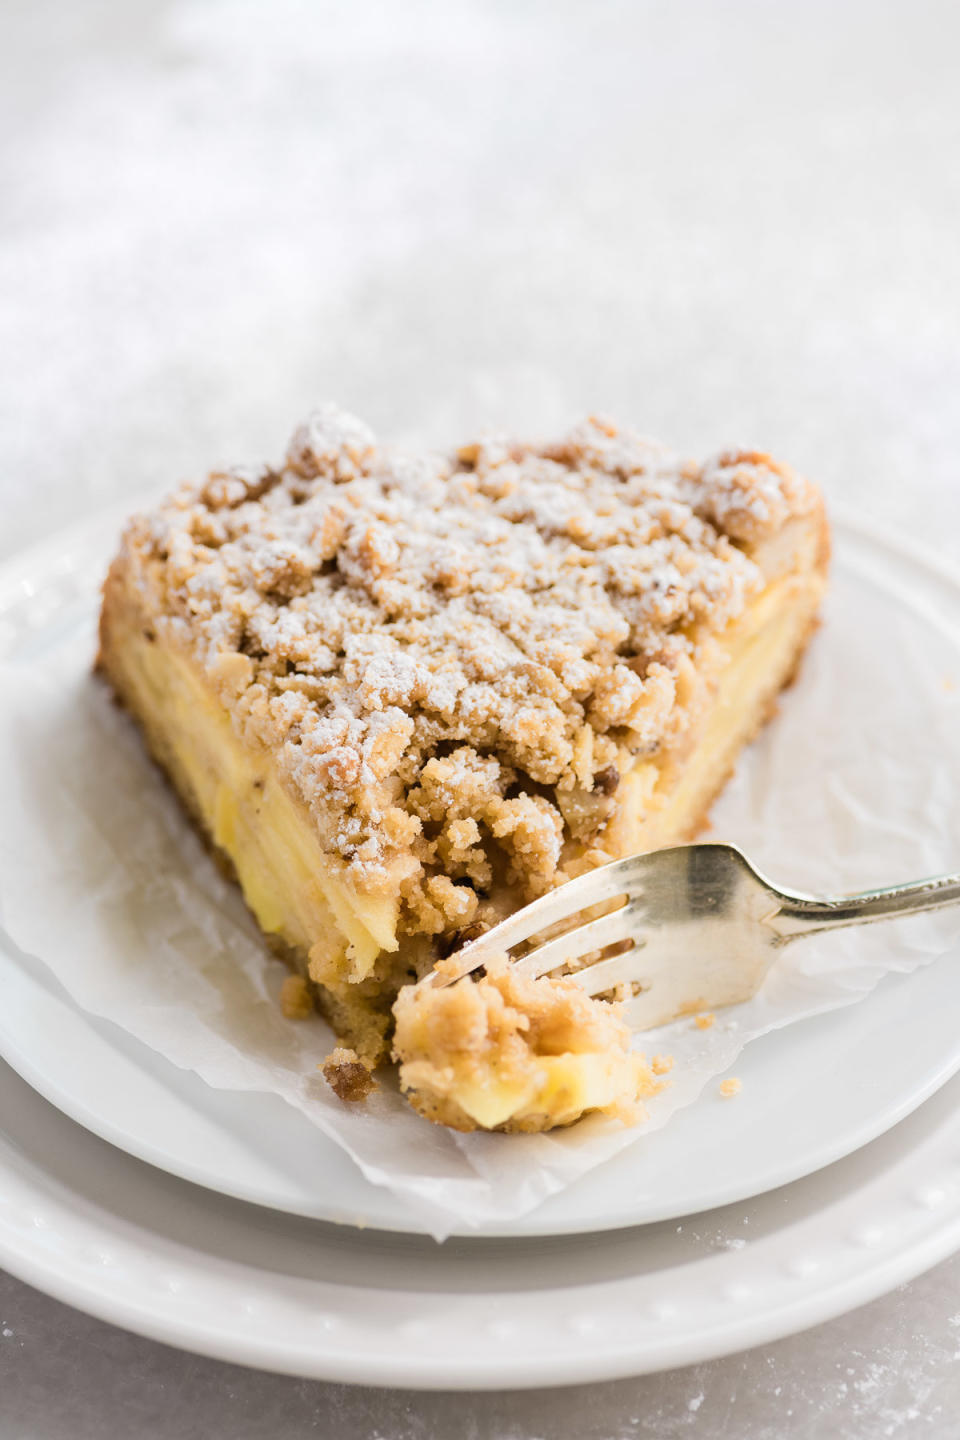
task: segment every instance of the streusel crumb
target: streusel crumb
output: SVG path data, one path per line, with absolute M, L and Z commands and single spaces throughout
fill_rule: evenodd
M 297 432 L 282 464 L 218 472 L 130 524 L 123 543 L 161 637 L 198 660 L 248 745 L 269 750 L 283 778 L 309 807 L 320 841 L 358 891 L 402 896 L 401 932 L 449 935 L 470 925 L 492 884 L 509 885 L 520 900 L 560 882 L 563 841 L 594 847 L 616 805 L 619 781 L 637 757 L 683 742 L 699 648 L 740 615 L 765 582 L 747 548 L 818 503 L 813 487 L 767 457 L 750 452 L 724 454 L 700 467 L 631 432 L 592 418 L 554 446 L 478 442 L 453 455 L 407 456 L 381 446 L 361 421 L 324 406 Z
M 325 1079 L 339 1099 L 351 1103 L 365 1100 L 379 1088 L 378 1083 L 373 1076 L 370 1066 L 364 1063 L 353 1049 L 345 1047 L 336 1047 L 320 1067 Z

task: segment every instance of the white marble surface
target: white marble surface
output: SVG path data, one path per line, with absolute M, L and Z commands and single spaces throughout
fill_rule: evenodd
M 146 0 L 132 7 L 115 0 L 35 0 L 0 12 L 0 555 L 116 496 L 223 461 L 277 452 L 297 416 L 318 397 L 338 398 L 391 435 L 446 442 L 484 426 L 542 431 L 595 408 L 631 420 L 682 447 L 711 448 L 732 440 L 769 447 L 821 479 L 828 490 L 960 562 L 960 98 L 955 77 L 960 13 L 951 3 L 616 3 L 612 0 Z M 954 1261 L 871 1307 L 793 1340 L 693 1370 L 571 1391 L 496 1397 L 402 1396 L 273 1378 L 180 1354 L 80 1316 L 9 1279 L 0 1280 L 0 1440 L 80 1440 L 110 1432 L 141 1437 L 373 1437 L 674 1437 L 954 1436 L 960 1401 L 960 1262 Z

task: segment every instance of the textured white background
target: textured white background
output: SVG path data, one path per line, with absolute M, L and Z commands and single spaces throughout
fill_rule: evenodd
M 689 449 L 743 441 L 780 452 L 841 496 L 960 563 L 960 92 L 956 83 L 960 12 L 952 3 L 685 3 L 543 0 L 71 0 L 10 1 L 0 19 L 0 555 L 116 496 L 224 461 L 277 453 L 296 418 L 318 397 L 339 398 L 388 435 L 445 442 L 487 425 L 541 431 L 600 408 Z M 690 1371 L 568 1392 L 506 1397 L 404 1397 L 273 1378 L 178 1354 L 77 1315 L 10 1280 L 0 1280 L 0 1438 L 84 1440 L 113 1432 L 150 1440 L 319 1435 L 407 1440 L 446 1435 L 517 1440 L 658 1437 L 955 1436 L 960 1405 L 960 1262 L 955 1261 L 883 1301 L 806 1336 Z

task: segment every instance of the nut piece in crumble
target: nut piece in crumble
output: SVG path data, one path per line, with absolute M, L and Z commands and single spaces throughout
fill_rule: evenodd
M 216 472 L 130 522 L 104 585 L 99 665 L 211 845 L 233 870 L 260 928 L 293 964 L 340 1039 L 369 1067 L 390 1056 L 398 994 L 464 941 L 538 895 L 605 860 L 689 838 L 794 671 L 814 624 L 825 581 L 829 536 L 818 490 L 758 451 L 727 451 L 700 465 L 606 421 L 588 420 L 554 444 L 482 441 L 452 454 L 409 455 L 380 444 L 360 421 L 324 406 L 297 432 L 281 464 Z M 482 1002 L 503 993 L 491 977 Z

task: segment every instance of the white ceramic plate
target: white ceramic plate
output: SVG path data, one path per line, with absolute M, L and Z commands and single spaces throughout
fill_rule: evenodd
M 841 1162 L 751 1203 L 672 1222 L 574 1238 L 451 1240 L 442 1246 L 418 1237 L 352 1231 L 244 1205 L 148 1168 L 68 1120 L 0 1064 L 0 1266 L 67 1302 L 147 1336 L 219 1358 L 312 1378 L 422 1388 L 504 1388 L 589 1382 L 693 1363 L 782 1337 L 862 1304 L 925 1269 L 960 1246 L 960 1077 L 899 1126 Z
M 945 961 L 908 977 L 891 977 L 865 1002 L 768 1036 L 750 1046 L 735 1066 L 745 1085 L 735 1104 L 723 1104 L 713 1092 L 646 1139 L 519 1221 L 486 1227 L 484 1234 L 546 1235 L 609 1229 L 676 1217 L 762 1193 L 812 1172 L 873 1139 L 917 1106 L 960 1067 L 960 1035 L 953 1019 L 960 1009 L 960 967 Z M 425 1228 L 397 1197 L 367 1182 L 335 1144 L 275 1096 L 216 1091 L 118 1030 L 79 1011 L 43 967 L 20 955 L 0 934 L 0 977 L 5 1002 L 0 1017 L 0 1053 L 41 1093 L 87 1128 L 156 1166 L 229 1195 L 300 1215 L 417 1233 Z M 903 590 L 904 603 L 928 608 L 939 624 L 960 626 L 960 592 L 948 576 L 889 543 L 841 528 L 843 539 L 891 593 Z M 67 536 L 7 568 L 5 584 L 30 585 L 43 627 L 56 626 L 62 579 L 76 573 L 78 552 L 89 560 L 87 540 Z

